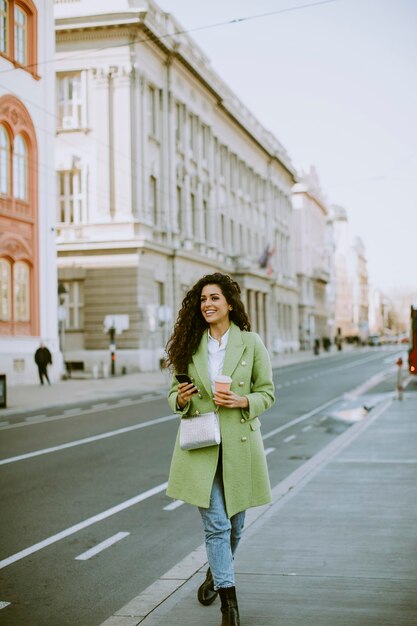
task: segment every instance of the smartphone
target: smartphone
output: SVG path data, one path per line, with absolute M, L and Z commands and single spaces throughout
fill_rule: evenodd
M 186 374 L 178 374 L 177 373 L 176 378 L 179 383 L 187 383 L 191 384 L 193 382 L 190 377 Z

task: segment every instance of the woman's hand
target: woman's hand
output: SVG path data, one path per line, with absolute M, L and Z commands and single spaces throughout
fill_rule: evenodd
M 192 395 L 197 392 L 197 388 L 191 383 L 180 383 L 178 386 L 177 404 L 182 410 L 190 400 Z
M 215 393 L 214 398 L 215 403 L 219 406 L 223 406 L 229 408 L 240 408 L 244 409 L 248 408 L 249 404 L 248 398 L 245 396 L 240 396 L 229 390 L 230 391 L 220 391 Z

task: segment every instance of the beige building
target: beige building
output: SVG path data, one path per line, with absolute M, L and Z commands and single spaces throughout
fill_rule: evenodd
M 329 307 L 328 288 L 330 277 L 330 250 L 327 239 L 327 224 L 329 212 L 326 202 L 321 191 L 317 174 L 313 166 L 308 172 L 303 172 L 300 177 L 300 181 L 293 188 L 295 263 L 299 292 L 298 298 L 299 336 L 300 348 L 306 350 L 313 348 L 315 340 L 331 339 L 333 333 L 332 320 Z
M 369 335 L 369 290 L 366 251 L 363 241 L 358 237 L 356 237 L 351 248 L 352 262 L 352 306 L 353 310 L 352 315 L 352 336 L 358 337 L 360 342 L 366 343 Z
M 366 343 L 369 333 L 369 292 L 366 250 L 362 241 L 359 237 L 351 238 L 347 214 L 345 208 L 333 204 L 331 208 L 331 216 L 329 222 L 333 244 L 332 276 L 330 286 L 332 308 L 334 312 L 334 327 L 337 335 L 353 340 Z
M 329 222 L 333 244 L 332 274 L 331 287 L 334 316 L 334 325 L 335 335 L 340 335 L 343 337 L 351 336 L 353 329 L 353 294 L 352 275 L 350 263 L 350 235 L 348 219 L 346 211 L 343 207 L 336 205 L 332 205 L 331 210 L 331 216 Z
M 254 329 L 258 331 L 272 352 L 298 349 L 297 286 L 293 256 L 291 188 L 297 180 L 290 159 L 277 139 L 263 128 L 214 71 L 205 55 L 172 16 L 162 12 L 155 3 L 123 0 L 80 0 L 76 2 L 55 1 L 57 108 L 56 170 L 58 179 L 57 234 L 60 289 L 67 311 L 65 334 L 65 359 L 88 368 L 109 361 L 109 328 L 113 322 L 120 332 L 116 336 L 118 366 L 134 369 L 156 369 L 184 293 L 201 275 L 219 270 L 232 274 L 240 283 Z

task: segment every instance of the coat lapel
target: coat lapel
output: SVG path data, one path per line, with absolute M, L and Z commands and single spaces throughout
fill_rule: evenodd
M 236 368 L 243 354 L 246 347 L 243 341 L 241 331 L 237 325 L 232 322 L 231 325 L 230 332 L 227 344 L 224 364 L 222 372 L 225 375 L 232 376 L 232 374 Z
M 210 381 L 208 369 L 208 332 L 206 329 L 203 334 L 198 348 L 192 358 L 194 365 L 203 384 L 209 394 L 212 395 L 212 391 Z

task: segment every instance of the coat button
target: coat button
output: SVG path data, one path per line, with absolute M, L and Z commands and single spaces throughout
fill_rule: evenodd
M 189 380 L 194 381 L 194 378 L 192 377 L 189 378 L 191 379 Z
M 241 364 L 242 366 L 246 366 L 246 361 L 242 361 Z
M 242 424 L 246 422 L 246 421 L 243 417 L 240 421 Z
M 201 413 L 197 410 L 196 412 L 195 410 L 195 416 L 199 416 L 200 414 Z
M 199 400 L 200 399 L 202 399 L 202 395 L 200 392 L 198 395 Z
M 240 381 L 239 384 L 240 387 L 244 386 L 244 381 Z
M 241 437 L 241 441 L 244 442 L 248 441 L 247 440 L 247 438 L 248 437 L 245 436 Z

